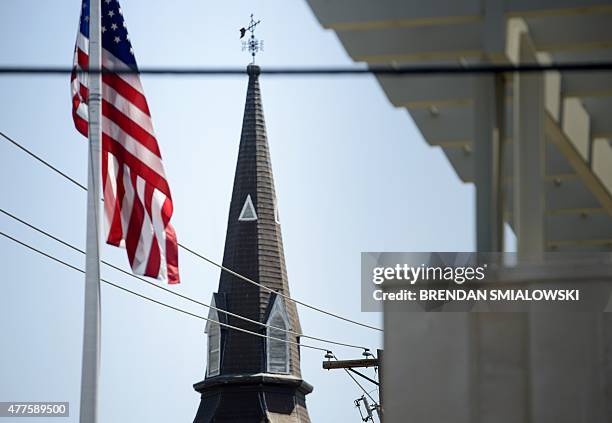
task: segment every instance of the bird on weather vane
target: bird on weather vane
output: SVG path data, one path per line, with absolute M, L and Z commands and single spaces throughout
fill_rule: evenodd
M 262 21 L 259 20 L 255 21 L 252 13 L 250 17 L 250 22 L 248 27 L 242 27 L 240 30 L 240 39 L 244 38 L 247 32 L 250 32 L 250 36 L 248 40 L 242 41 L 242 51 L 248 51 L 252 57 L 252 61 L 251 63 L 255 64 L 255 59 L 256 53 L 263 50 L 263 40 L 259 40 L 255 38 L 254 34 L 256 26 Z

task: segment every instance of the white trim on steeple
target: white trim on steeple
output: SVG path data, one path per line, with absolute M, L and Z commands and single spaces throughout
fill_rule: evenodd
M 275 220 L 276 223 L 280 225 L 280 218 L 278 209 L 278 205 L 275 204 L 274 214 Z
M 257 215 L 250 194 L 248 194 L 246 199 L 238 220 L 241 221 L 253 221 L 257 220 Z

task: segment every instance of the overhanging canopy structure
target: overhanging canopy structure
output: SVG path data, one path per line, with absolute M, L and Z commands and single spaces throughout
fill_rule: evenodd
M 548 72 L 542 75 L 526 74 L 507 74 L 500 77 L 475 75 L 377 76 L 378 81 L 393 106 L 406 108 L 427 142 L 442 149 L 462 181 L 477 183 L 478 250 L 497 250 L 502 219 L 512 225 L 517 235 L 519 252 L 550 251 L 612 251 L 612 71 L 593 72 Z M 565 63 L 612 61 L 612 2 L 598 0 L 432 0 L 425 2 L 410 0 L 307 0 L 323 27 L 334 30 L 349 55 L 355 60 L 375 64 L 410 65 L 500 63 Z

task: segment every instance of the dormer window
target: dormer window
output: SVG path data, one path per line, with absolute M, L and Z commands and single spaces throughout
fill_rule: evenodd
M 205 328 L 205 331 L 208 335 L 208 343 L 207 376 L 214 376 L 219 375 L 220 371 L 221 334 L 220 325 L 212 322 L 208 321 Z M 211 308 L 209 313 L 208 318 L 212 320 L 219 321 L 218 312 Z M 210 304 L 214 307 L 216 307 L 214 296 Z
M 239 216 L 239 221 L 253 221 L 257 220 L 257 215 L 250 195 L 247 195 L 244 205 Z
M 290 329 L 290 324 L 283 302 L 282 298 L 277 296 L 274 301 L 267 323 L 270 327 L 267 328 L 267 334 L 270 338 L 267 338 L 267 371 L 270 373 L 289 373 L 290 369 L 290 344 L 284 341 L 289 341 L 289 334 L 285 331 Z

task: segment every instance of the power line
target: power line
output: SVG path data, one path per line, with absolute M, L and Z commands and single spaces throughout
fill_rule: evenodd
M 416 75 L 456 75 L 479 74 L 520 73 L 549 72 L 606 71 L 612 70 L 612 62 L 576 62 L 541 64 L 470 64 L 448 65 L 419 65 L 415 66 L 397 65 L 371 65 L 367 67 L 339 67 L 293 68 L 284 67 L 270 68 L 262 68 L 260 73 L 264 75 L 293 76 L 331 76 L 354 75 L 376 75 L 393 76 Z M 80 72 L 95 74 L 144 74 L 166 76 L 242 76 L 247 74 L 246 68 L 210 68 L 196 67 L 190 68 L 180 67 L 149 67 L 138 69 L 102 69 L 80 70 Z M 1 66 L 0 75 L 64 75 L 72 73 L 73 67 L 57 66 Z
M 0 132 L 0 136 L 1 136 L 7 141 L 13 144 L 13 145 L 44 165 L 51 169 L 77 186 L 81 188 L 86 191 L 87 187 L 77 181 L 63 172 L 46 161 L 26 148 L 10 137 L 2 132 Z
M 370 394 L 370 393 L 366 391 L 366 390 L 352 374 L 346 369 L 344 369 L 345 371 L 349 376 L 359 387 L 374 403 L 376 405 L 378 404 Z
M 370 394 L 349 371 L 348 369 L 344 368 L 343 370 L 348 374 L 350 378 L 354 381 L 365 394 L 368 397 L 373 401 L 375 405 L 378 405 L 377 401 L 373 398 Z M 331 355 L 334 359 L 338 361 L 338 358 L 332 353 Z
M 142 294 L 136 292 L 105 279 L 101 278 L 102 282 L 136 296 L 162 306 L 179 312 L 196 318 L 234 330 L 263 338 L 269 339 L 315 350 L 326 352 L 330 350 L 322 348 L 284 339 L 269 336 L 217 321 L 188 311 L 162 302 Z M 37 253 L 80 273 L 84 274 L 85 271 L 69 263 L 51 255 L 1 231 L 0 235 Z
M 330 340 L 304 334 L 290 330 L 281 328 L 257 321 L 216 307 L 205 303 L 164 287 L 132 273 L 113 264 L 104 260 L 100 260 L 103 264 L 125 274 L 178 297 L 185 299 L 194 303 L 225 314 L 263 327 L 270 328 L 301 337 L 321 342 L 347 347 L 359 349 L 368 350 L 366 347 Z M 86 254 L 85 251 L 38 227 L 1 208 L 0 213 L 1 213 L 18 222 L 36 231 L 73 250 L 82 254 Z
M 202 255 L 179 243 L 179 246 L 185 250 L 207 262 L 236 277 L 261 288 L 269 292 L 274 293 L 286 299 L 295 303 L 335 318 L 357 325 L 371 329 L 383 332 L 383 330 L 377 327 L 362 323 L 328 311 L 292 298 L 285 294 L 276 291 L 250 279 Z
M 325 310 L 293 298 L 287 295 L 269 288 L 218 263 L 182 244 L 178 243 L 179 247 L 197 257 L 244 281 L 259 287 L 269 292 L 274 293 L 288 300 L 321 313 L 359 326 L 378 331 L 383 332 L 383 329 L 374 326 L 359 322 L 354 320 Z M 82 189 L 87 191 L 86 187 L 68 176 L 40 157 L 0 131 L 0 136 L 13 144 L 51 169 Z

